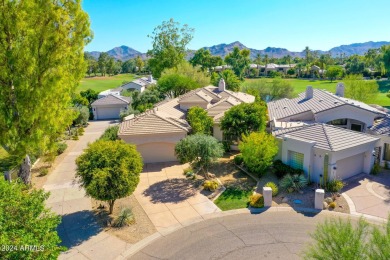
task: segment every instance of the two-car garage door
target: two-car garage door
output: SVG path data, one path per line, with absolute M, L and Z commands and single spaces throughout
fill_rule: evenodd
M 121 109 L 124 109 L 121 107 L 97 107 L 96 110 L 97 120 L 112 119 L 118 119 L 120 114 Z
M 337 178 L 342 179 L 346 179 L 355 175 L 363 172 L 364 166 L 364 154 L 362 153 L 357 155 L 345 158 L 346 159 L 338 160 L 336 164 L 337 166 Z
M 137 149 L 140 153 L 143 159 L 144 163 L 153 163 L 162 162 L 177 161 L 177 159 L 174 153 L 175 145 L 174 143 L 156 142 L 152 142 L 154 143 L 148 143 L 140 145 L 137 145 Z

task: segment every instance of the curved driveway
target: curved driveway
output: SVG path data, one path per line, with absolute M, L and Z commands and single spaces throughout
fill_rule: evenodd
M 310 241 L 310 232 L 314 231 L 317 223 L 323 221 L 332 215 L 324 212 L 319 214 L 303 214 L 295 212 L 266 212 L 259 214 L 242 214 L 226 216 L 208 220 L 188 226 L 159 239 L 145 247 L 131 258 L 136 260 L 145 259 L 256 259 L 300 259 L 301 253 L 306 243 Z

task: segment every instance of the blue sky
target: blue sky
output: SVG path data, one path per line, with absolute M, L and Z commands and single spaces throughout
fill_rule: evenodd
M 86 50 L 106 51 L 121 45 L 126 45 L 144 53 L 151 48 L 151 39 L 146 36 L 152 33 L 153 29 L 163 21 L 172 18 L 195 29 L 194 38 L 189 45 L 189 49 L 198 49 L 202 47 L 223 43 L 230 43 L 238 40 L 248 47 L 259 49 L 263 49 L 267 47 L 283 47 L 293 51 L 302 51 L 306 45 L 313 49 L 328 50 L 333 47 L 343 44 L 371 41 L 389 41 L 390 9 L 390 0 L 222 0 L 83 0 L 83 9 L 89 14 L 94 35 L 93 41 L 87 46 Z

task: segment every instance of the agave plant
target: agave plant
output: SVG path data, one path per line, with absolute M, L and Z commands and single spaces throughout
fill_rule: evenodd
M 122 208 L 121 211 L 116 220 L 114 223 L 114 226 L 117 227 L 122 227 L 134 221 L 134 217 L 131 209 L 129 208 Z
M 296 174 L 292 175 L 290 174 L 286 174 L 280 182 L 280 187 L 281 187 L 289 192 L 298 191 L 303 188 L 308 184 L 308 182 L 304 175 L 300 174 Z

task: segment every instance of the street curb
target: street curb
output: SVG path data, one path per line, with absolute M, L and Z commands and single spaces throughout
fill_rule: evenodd
M 381 218 L 371 216 L 362 214 L 350 214 L 338 212 L 321 210 L 317 210 L 312 208 L 288 207 L 266 207 L 264 208 L 254 208 L 248 209 L 248 208 L 225 211 L 218 212 L 212 213 L 202 216 L 202 220 L 189 221 L 181 225 L 174 226 L 174 227 L 165 229 L 165 230 L 156 232 L 140 241 L 132 245 L 129 249 L 122 253 L 118 259 L 127 259 L 134 255 L 153 242 L 158 239 L 166 236 L 188 226 L 208 220 L 222 217 L 231 216 L 242 214 L 250 214 L 254 215 L 263 213 L 280 212 L 285 212 L 308 213 L 318 214 L 320 213 L 331 216 L 337 216 L 347 218 L 351 218 L 358 219 L 363 217 L 369 220 L 375 224 L 382 224 L 386 222 L 386 220 Z

